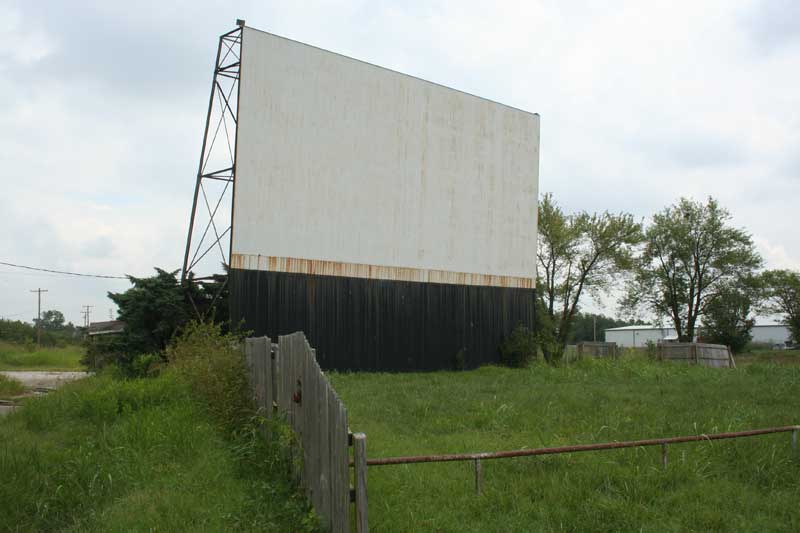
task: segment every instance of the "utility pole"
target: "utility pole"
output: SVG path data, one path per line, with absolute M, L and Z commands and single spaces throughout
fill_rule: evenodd
M 84 311 L 83 309 L 82 313 L 84 316 L 84 324 L 87 331 L 88 333 L 88 329 L 90 324 L 91 308 L 95 307 L 93 306 L 95 305 L 83 305 Z
M 48 290 L 44 290 L 40 288 L 34 290 L 30 290 L 30 292 L 34 292 L 38 293 L 38 301 L 37 322 L 37 347 L 41 348 L 41 296 L 42 292 L 48 292 Z

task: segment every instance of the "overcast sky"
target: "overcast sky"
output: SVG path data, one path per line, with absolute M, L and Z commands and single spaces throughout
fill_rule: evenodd
M 796 223 L 800 194 L 800 2 L 794 0 L 571 2 L 554 0 L 517 2 L 242 2 L 0 2 L 0 157 L 3 189 L 0 195 L 0 261 L 87 273 L 149 275 L 154 265 L 176 270 L 181 264 L 218 35 L 234 28 L 236 17 L 253 26 L 541 114 L 541 192 L 551 191 L 566 210 L 628 211 L 643 219 L 683 195 L 699 199 L 714 195 L 732 212 L 735 224 L 750 230 L 769 268 L 800 268 L 800 236 Z M 36 314 L 35 287 L 47 288 L 42 307 L 60 309 L 70 321 L 81 323 L 81 305 L 94 305 L 93 319 L 107 318 L 112 305 L 104 294 L 127 289 L 128 282 L 72 278 L 0 267 L 0 315 L 30 321 Z

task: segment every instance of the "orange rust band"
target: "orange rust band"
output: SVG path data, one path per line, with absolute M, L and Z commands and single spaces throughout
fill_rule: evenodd
M 533 278 L 455 272 L 438 270 L 381 266 L 330 261 L 241 254 L 233 254 L 231 260 L 231 268 L 240 269 L 332 276 L 401 281 L 426 282 L 433 283 L 532 289 L 534 286 Z

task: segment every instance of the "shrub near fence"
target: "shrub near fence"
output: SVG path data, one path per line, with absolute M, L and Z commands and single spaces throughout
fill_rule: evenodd
M 339 532 L 350 530 L 350 498 L 349 445 L 352 439 L 349 433 L 346 408 L 321 370 L 315 355 L 302 332 L 279 337 L 278 345 L 271 343 L 268 337 L 245 339 L 244 351 L 256 402 L 259 408 L 267 417 L 284 416 L 298 438 L 302 460 L 297 473 L 300 482 L 320 519 L 323 529 Z M 366 531 L 366 484 L 357 485 L 356 495 L 357 503 L 356 514 L 358 531 Z M 356 452 L 365 453 L 364 436 L 359 434 L 354 436 Z

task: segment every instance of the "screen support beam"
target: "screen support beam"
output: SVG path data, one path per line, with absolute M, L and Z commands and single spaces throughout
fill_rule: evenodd
M 226 257 L 225 248 L 220 241 L 227 235 L 229 239 L 233 220 L 221 220 L 218 211 L 223 199 L 234 183 L 236 172 L 236 130 L 238 119 L 238 91 L 241 62 L 241 46 L 244 22 L 237 19 L 237 28 L 221 35 L 219 39 L 197 174 L 181 275 L 181 284 L 185 283 L 193 269 L 214 247 L 218 248 L 222 263 L 227 267 L 230 263 L 230 257 Z M 216 200 L 210 198 L 204 183 L 210 180 L 225 183 Z M 198 216 L 208 218 L 199 240 L 194 234 L 198 226 Z M 201 200 L 204 205 L 198 210 Z

